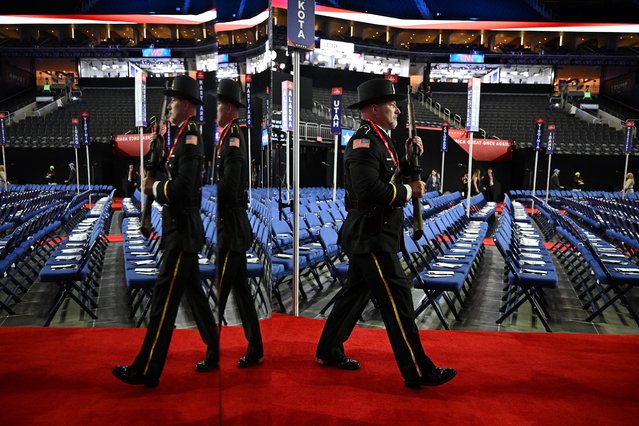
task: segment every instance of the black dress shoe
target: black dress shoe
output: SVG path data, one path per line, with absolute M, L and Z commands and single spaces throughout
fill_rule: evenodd
M 211 361 L 203 360 L 199 362 L 198 362 L 195 367 L 196 372 L 202 373 L 211 371 L 212 370 L 216 369 L 219 367 L 219 363 L 216 361 Z
M 419 388 L 422 386 L 438 386 L 444 384 L 453 379 L 456 375 L 456 371 L 451 368 L 435 368 L 434 370 L 415 380 L 405 380 L 405 385 L 410 388 Z
M 115 366 L 112 370 L 114 376 L 125 383 L 133 385 L 143 385 L 150 388 L 155 387 L 159 384 L 159 379 L 146 376 L 137 370 L 133 369 L 132 366 Z
M 337 360 L 324 360 L 316 357 L 315 361 L 321 365 L 326 366 L 332 366 L 344 370 L 357 370 L 361 367 L 359 362 L 355 359 L 347 357 L 343 357 Z
M 238 367 L 241 368 L 249 368 L 250 366 L 263 364 L 264 358 L 265 357 L 257 357 L 245 355 L 240 358 L 238 362 Z

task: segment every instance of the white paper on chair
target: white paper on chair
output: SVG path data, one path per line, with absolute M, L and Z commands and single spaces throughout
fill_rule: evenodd
M 459 268 L 463 265 L 443 262 L 437 262 L 433 264 L 435 265 L 433 266 L 447 268 L 454 269 Z
M 148 265 L 157 263 L 154 261 L 156 260 L 149 259 L 145 260 L 137 261 L 134 262 L 135 265 Z
M 139 274 L 156 274 L 158 273 L 158 269 L 156 268 L 135 268 L 134 271 Z
M 82 256 L 78 255 L 64 255 L 62 256 L 57 256 L 56 255 L 55 260 L 63 261 L 80 260 Z

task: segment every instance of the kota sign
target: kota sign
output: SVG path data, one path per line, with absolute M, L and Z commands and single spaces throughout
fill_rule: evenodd
M 315 42 L 315 33 L 314 29 L 315 25 L 315 5 L 313 0 L 288 0 L 287 21 L 287 32 L 288 46 L 290 46 L 306 50 L 314 50 Z

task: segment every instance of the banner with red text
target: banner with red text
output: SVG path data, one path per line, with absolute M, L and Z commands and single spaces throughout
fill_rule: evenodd
M 512 140 L 487 139 L 473 137 L 473 160 L 480 161 L 506 161 L 512 159 Z M 470 144 L 468 131 L 461 129 L 449 128 L 448 134 L 464 151 L 469 152 Z M 433 127 L 417 126 L 418 129 L 431 130 L 441 132 L 441 127 Z
M 139 142 L 139 133 L 132 133 L 130 134 L 119 134 L 113 136 L 113 150 L 116 155 L 121 156 L 126 156 L 139 157 L 140 153 Z M 144 154 L 146 155 L 149 150 L 150 144 L 154 136 L 154 133 L 147 133 L 142 135 L 143 137 Z

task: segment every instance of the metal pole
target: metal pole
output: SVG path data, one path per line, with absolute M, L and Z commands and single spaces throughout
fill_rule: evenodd
M 286 171 L 285 169 L 286 177 L 286 184 L 287 202 L 290 202 L 291 199 L 290 194 L 290 143 L 291 139 L 290 136 L 290 132 L 286 131 L 286 150 L 285 155 Z
M 549 154 L 548 159 L 548 165 L 547 178 L 546 193 L 545 200 L 546 204 L 548 204 L 549 196 L 549 182 L 551 174 L 551 162 L 552 154 Z
M 87 176 L 88 180 L 89 200 L 89 204 L 93 203 L 92 202 L 91 197 L 92 197 L 91 190 L 92 190 L 91 183 L 90 164 L 90 160 L 89 151 L 88 145 L 85 145 L 87 161 Z
M 248 191 L 249 205 L 251 204 L 252 198 L 251 192 L 252 186 L 252 172 L 251 149 L 251 129 L 252 128 L 248 127 L 248 180 Z
M 534 216 L 535 206 L 535 202 L 534 200 L 536 188 L 537 173 L 538 163 L 538 159 L 539 151 L 536 151 L 535 160 L 535 162 L 533 174 L 533 186 L 532 193 L 531 214 L 531 218 L 533 214 Z
M 628 172 L 629 156 L 629 154 L 626 154 L 625 165 L 623 177 L 622 192 L 622 199 L 625 199 L 625 192 L 624 188 L 625 184 L 625 180 Z
M 7 166 L 5 154 L 5 148 L 3 144 L 2 149 L 2 156 L 5 173 L 5 189 L 7 188 L 8 176 L 7 170 Z
M 81 193 L 80 192 L 80 188 L 79 187 L 80 183 L 79 176 L 79 172 L 78 167 L 79 169 L 78 152 L 78 148 L 75 148 L 76 172 L 76 178 L 77 190 L 77 194 Z
M 442 150 L 441 174 L 440 189 L 440 191 L 443 195 L 444 191 L 444 187 L 443 189 L 444 183 L 444 174 L 445 160 L 445 156 L 446 152 Z
M 143 185 L 144 179 L 144 158 L 143 135 L 143 129 L 140 125 L 139 130 L 139 137 L 140 159 L 140 168 L 139 172 L 140 176 L 140 197 L 141 205 L 143 206 L 145 202 L 145 198 Z
M 470 205 L 471 195 L 472 173 L 472 168 L 473 136 L 473 131 L 470 131 L 469 146 L 468 169 L 467 197 L 467 208 L 466 214 L 470 219 Z
M 293 108 L 294 115 L 293 146 L 293 177 L 294 185 L 293 214 L 294 218 L 293 235 L 293 308 L 294 316 L 299 316 L 299 245 L 299 160 L 300 154 L 299 131 L 300 93 L 301 86 L 300 81 L 300 71 L 299 58 L 300 52 L 294 49 L 292 58 L 293 64 L 293 77 L 294 85 Z
M 334 138 L 334 151 L 333 172 L 333 202 L 337 201 L 336 200 L 337 171 L 338 151 L 339 135 L 335 133 Z

